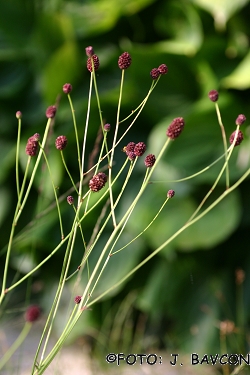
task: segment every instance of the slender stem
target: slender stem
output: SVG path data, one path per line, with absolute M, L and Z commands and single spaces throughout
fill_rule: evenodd
M 60 224 L 61 238 L 62 240 L 64 237 L 63 228 L 61 214 L 60 208 L 57 195 L 56 188 L 53 181 L 53 178 L 49 163 L 46 154 L 43 149 L 43 154 L 48 170 L 54 193 L 56 204 L 58 212 L 59 224 Z M 41 145 L 40 146 L 41 148 Z
M 121 106 L 122 94 L 124 79 L 124 70 L 122 70 L 121 82 L 120 87 L 119 98 L 118 103 L 117 114 L 115 130 L 113 141 L 113 144 L 110 159 L 109 179 L 109 185 L 110 197 L 111 209 L 113 222 L 114 228 L 116 225 L 116 220 L 114 211 L 113 194 L 111 186 L 112 176 L 112 167 L 114 155 L 116 141 L 118 133 L 119 125 L 120 108 Z
M 157 218 L 162 210 L 166 204 L 167 202 L 170 198 L 167 198 L 163 203 L 156 215 L 154 217 L 149 224 L 145 227 L 143 231 L 142 231 L 134 238 L 130 241 L 124 246 L 118 250 L 114 252 L 111 253 L 112 256 L 121 251 L 127 247 L 143 234 L 153 223 Z M 113 248 L 115 244 L 116 243 L 114 243 Z
M 88 103 L 86 118 L 84 136 L 82 150 L 82 156 L 81 167 L 80 178 L 79 189 L 78 206 L 80 203 L 82 192 L 83 183 L 84 175 L 84 170 L 85 156 L 86 144 L 88 127 L 89 123 L 90 109 L 91 100 L 92 88 L 92 84 L 93 80 L 92 75 L 91 73 L 89 92 Z
M 79 141 L 78 132 L 76 124 L 75 112 L 71 98 L 70 94 L 68 94 L 68 98 L 70 105 L 73 121 L 75 133 L 77 149 L 78 162 L 79 166 L 79 172 L 81 175 L 81 161 L 80 154 Z
M 235 135 L 234 140 L 228 151 L 225 162 L 221 170 L 212 187 L 205 196 L 200 204 L 195 211 L 191 216 L 188 221 L 190 221 L 195 217 L 202 207 L 208 198 L 212 193 L 217 185 L 225 169 L 228 165 L 228 162 L 230 158 L 233 151 L 236 140 L 238 135 L 239 127 L 238 125 L 237 128 Z
M 1 304 L 3 299 L 6 291 L 5 292 L 7 279 L 8 268 L 10 257 L 11 250 L 13 242 L 14 234 L 16 226 L 16 219 L 23 193 L 28 173 L 31 157 L 29 156 L 26 167 L 22 185 L 21 190 L 18 196 L 18 201 L 16 207 L 12 224 L 10 236 L 7 249 L 3 277 L 2 285 L 2 289 L 0 299 L 0 306 Z
M 0 360 L 0 370 L 2 369 L 4 365 L 8 362 L 18 348 L 23 342 L 27 336 L 32 326 L 32 323 L 28 322 L 26 322 L 21 332 L 18 337 L 13 344 L 3 356 Z
M 60 152 L 63 163 L 69 177 L 75 190 L 79 196 L 79 194 L 78 190 L 71 175 L 68 169 L 64 158 L 63 151 L 61 150 Z
M 135 267 L 117 283 L 101 294 L 96 298 L 86 305 L 86 308 L 88 308 L 102 298 L 111 291 L 117 287 L 121 284 L 131 276 L 139 269 L 164 248 L 180 234 L 189 227 L 195 223 L 203 217 L 210 211 L 228 195 L 240 185 L 250 174 L 250 169 L 248 169 L 240 179 L 233 185 L 223 193 L 205 210 L 201 214 L 197 216 L 192 220 L 188 222 L 184 225 L 177 231 L 167 240 L 160 246 L 155 250 L 139 264 Z
M 19 198 L 20 191 L 19 178 L 19 154 L 20 144 L 21 126 L 21 118 L 19 118 L 18 121 L 18 130 L 17 139 L 16 156 L 16 179 L 17 197 Z
M 225 161 L 226 163 L 227 156 L 226 151 L 227 153 L 227 143 L 225 131 L 224 125 L 223 125 L 221 116 L 218 104 L 219 103 L 215 102 L 215 105 L 218 121 L 221 129 L 223 142 L 224 147 Z M 230 183 L 229 180 L 229 168 L 227 162 L 225 167 L 226 171 L 226 188 L 229 188 Z
M 159 247 L 139 264 L 135 267 L 126 275 L 118 282 L 100 295 L 82 308 L 80 305 L 78 311 L 76 314 L 70 325 L 62 333 L 60 339 L 59 337 L 57 348 L 52 350 L 49 355 L 46 359 L 43 364 L 43 370 L 38 372 L 37 374 L 41 375 L 48 366 L 55 356 L 74 327 L 81 315 L 84 310 L 92 305 L 112 290 L 119 286 L 121 284 L 140 268 L 165 247 L 175 238 L 186 229 L 204 216 L 218 204 L 222 200 L 241 184 L 241 182 L 247 178 L 250 174 L 250 169 L 248 169 L 240 179 L 233 185 L 228 189 L 218 198 L 205 210 L 198 216 L 191 221 L 187 223 Z M 117 229 L 117 226 L 114 230 L 114 233 Z
M 27 188 L 26 193 L 24 197 L 23 201 L 16 216 L 15 220 L 16 224 L 20 216 L 28 198 L 34 179 L 36 173 L 40 162 L 41 156 L 42 156 L 46 141 L 51 122 L 52 119 L 50 117 L 47 122 L 46 126 L 42 143 L 36 160 L 35 165 L 33 169 L 32 174 L 30 178 L 29 184 Z

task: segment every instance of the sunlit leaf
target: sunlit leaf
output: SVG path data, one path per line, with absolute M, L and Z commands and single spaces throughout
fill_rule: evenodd
M 239 0 L 235 1 L 227 0 L 218 0 L 214 1 L 206 0 L 191 0 L 197 5 L 211 13 L 214 18 L 215 23 L 218 28 L 224 28 L 227 22 L 232 15 L 243 8 L 249 1 L 250 0 Z
M 181 249 L 190 251 L 201 248 L 210 248 L 216 245 L 230 236 L 230 235 L 238 226 L 241 215 L 241 211 L 239 197 L 237 192 L 233 192 L 223 200 L 207 214 L 193 225 L 180 234 L 176 240 L 176 246 Z
M 198 14 L 192 5 L 185 2 L 173 2 L 167 5 L 166 11 L 158 15 L 157 26 L 159 29 L 167 34 L 169 33 L 173 35 L 172 39 L 156 43 L 156 46 L 159 48 L 160 52 L 188 55 L 194 55 L 200 47 L 202 43 L 203 39 L 203 35 L 201 22 Z M 168 19 L 168 13 L 172 15 Z
M 62 88 L 63 84 L 67 82 L 74 83 L 79 73 L 80 69 L 80 61 L 76 45 L 72 42 L 68 42 L 61 47 L 56 50 L 49 60 L 45 67 L 43 77 L 42 85 L 44 95 L 48 103 L 54 103 L 58 95 L 62 92 Z M 53 84 L 50 83 L 53 82 Z
M 250 51 L 246 56 L 232 73 L 228 76 L 223 79 L 221 83 L 224 87 L 229 88 L 244 90 L 249 88 L 250 86 Z
M 92 34 L 98 34 L 110 30 L 115 24 L 118 20 L 118 18 L 125 14 L 131 15 L 137 12 L 155 1 L 156 0 L 122 0 L 118 1 L 114 0 L 100 0 L 81 4 L 76 2 L 65 2 L 64 7 L 65 13 L 71 17 L 73 23 L 76 30 L 79 34 L 84 36 Z

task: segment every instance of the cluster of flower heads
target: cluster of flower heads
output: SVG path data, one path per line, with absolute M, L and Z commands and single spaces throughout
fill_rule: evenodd
M 30 157 L 36 156 L 38 148 L 38 142 L 40 138 L 40 135 L 37 133 L 34 134 L 34 135 L 29 138 L 28 139 L 26 146 L 26 150 L 25 150 L 27 155 L 32 156 Z
M 91 73 L 93 69 L 93 65 L 95 71 L 99 69 L 100 64 L 98 56 L 94 53 L 94 50 L 92 46 L 89 46 L 85 48 L 86 54 L 88 58 L 87 61 L 87 68 Z M 122 70 L 128 69 L 131 65 L 132 61 L 131 55 L 127 52 L 124 52 L 119 56 L 118 61 L 118 67 Z M 153 80 L 157 79 L 160 75 L 163 75 L 168 73 L 168 68 L 165 64 L 161 64 L 158 68 L 153 68 L 150 73 L 151 76 Z
M 146 146 L 144 142 L 135 143 L 133 142 L 129 142 L 124 148 L 123 150 L 126 154 L 129 159 L 129 160 L 133 161 L 136 157 L 140 157 L 144 154 L 146 150 Z M 145 157 L 144 163 L 147 168 L 152 168 L 155 163 L 155 159 L 156 161 L 155 155 L 151 154 L 150 154 Z
M 105 185 L 107 181 L 107 177 L 105 173 L 101 172 L 99 172 L 99 173 L 93 176 L 89 182 L 89 187 L 91 191 L 96 192 L 100 191 Z
M 229 140 L 230 144 L 233 144 L 234 142 L 234 146 L 236 146 L 240 145 L 244 138 L 243 134 L 241 130 L 237 129 L 231 134 Z M 212 90 L 208 92 L 209 99 L 213 102 L 217 102 L 219 98 L 219 94 L 217 90 Z M 246 116 L 243 114 L 239 114 L 241 115 L 238 115 L 235 122 L 237 126 L 241 126 L 246 120 Z
M 153 68 L 150 73 L 150 74 L 153 80 L 155 80 L 161 75 L 167 74 L 168 72 L 168 68 L 165 64 L 161 64 L 158 68 Z
M 136 144 L 137 143 L 131 142 L 129 142 L 124 148 L 124 150 L 126 154 L 129 159 L 129 160 L 133 161 L 136 157 L 140 157 L 141 156 L 145 153 L 146 149 L 146 146 L 144 142 L 140 142 Z

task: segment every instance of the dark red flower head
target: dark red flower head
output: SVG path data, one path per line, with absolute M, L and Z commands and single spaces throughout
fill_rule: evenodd
M 157 68 L 153 68 L 150 72 L 150 74 L 153 80 L 155 80 L 159 77 L 160 73 L 160 72 Z
M 103 128 L 104 128 L 104 131 L 109 132 L 111 127 L 112 126 L 108 123 L 106 123 Z
M 105 184 L 107 181 L 107 177 L 105 173 L 101 172 L 97 173 L 99 174 L 93 176 L 91 180 L 89 182 L 89 187 L 91 191 L 96 192 L 100 191 L 105 185 Z
M 167 194 L 167 197 L 170 198 L 174 197 L 175 193 L 175 191 L 173 190 L 169 190 Z
M 219 95 L 219 94 L 217 90 L 211 90 L 208 95 L 210 100 L 213 102 L 217 102 Z
M 38 148 L 38 141 L 40 137 L 41 136 L 37 133 L 36 133 L 28 139 L 26 146 L 26 150 L 25 150 L 27 155 L 32 156 L 30 157 L 36 156 Z
M 67 201 L 69 205 L 73 205 L 74 201 L 74 200 L 73 196 L 67 196 Z
M 178 117 L 173 120 L 169 126 L 166 133 L 168 137 L 172 139 L 176 139 L 180 135 L 183 130 L 185 123 L 183 118 L 182 117 Z
M 82 297 L 78 295 L 78 296 L 75 297 L 74 301 L 76 304 L 80 304 Z
M 67 83 L 63 85 L 63 91 L 65 94 L 69 94 L 72 90 L 72 85 L 69 83 Z
M 168 68 L 165 64 L 161 64 L 158 68 L 158 72 L 159 71 L 161 75 L 169 73 L 168 72 Z
M 94 54 L 94 50 L 92 46 L 89 46 L 85 48 L 86 53 L 87 57 L 92 57 Z
M 236 140 L 235 145 L 236 146 L 240 145 L 244 138 L 243 135 L 243 134 L 239 129 Z M 230 144 L 234 144 L 233 143 L 236 133 L 236 131 L 234 131 L 231 135 L 229 140 Z
M 36 305 L 32 305 L 26 310 L 25 315 L 25 320 L 28 322 L 32 322 L 36 321 L 39 317 L 41 313 L 40 307 Z
M 49 106 L 46 111 L 46 117 L 49 118 L 54 118 L 57 110 L 56 106 Z
M 129 159 L 129 160 L 133 161 L 136 157 L 136 156 L 134 152 L 135 146 L 136 144 L 134 142 L 130 142 L 126 145 L 128 146 L 125 146 L 123 150 L 125 151 L 127 156 Z
M 239 114 L 235 122 L 237 126 L 238 125 L 242 125 L 246 120 L 246 116 L 244 114 L 240 114 L 240 116 Z
M 89 72 L 92 72 L 92 61 L 90 60 L 93 60 L 94 67 L 94 71 L 97 71 L 100 65 L 99 59 L 97 55 L 94 54 L 93 56 L 88 58 L 87 61 L 87 70 L 88 68 Z
M 66 148 L 68 142 L 66 136 L 62 135 L 60 136 L 59 136 L 56 138 L 55 145 L 57 149 L 61 151 L 62 150 Z
M 144 162 L 145 166 L 148 168 L 154 167 L 152 166 L 154 165 L 156 160 L 155 155 L 151 154 L 150 154 L 146 156 Z
M 141 156 L 145 153 L 146 149 L 146 146 L 144 142 L 140 142 L 136 144 L 134 148 L 134 154 L 137 156 Z
M 132 60 L 130 54 L 128 52 L 124 52 L 122 55 L 121 54 L 118 60 L 118 65 L 120 69 L 127 69 L 131 64 Z

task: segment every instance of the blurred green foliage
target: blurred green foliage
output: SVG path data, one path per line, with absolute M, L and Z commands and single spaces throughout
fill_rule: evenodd
M 59 108 L 48 146 L 49 158 L 60 194 L 66 194 L 70 184 L 53 144 L 57 135 L 65 134 L 70 142 L 64 156 L 72 173 L 77 173 L 77 155 L 73 145 L 74 133 L 68 101 L 62 93 L 63 83 L 70 82 L 73 86 L 72 97 L 81 138 L 84 130 L 89 77 L 86 67 L 85 47 L 92 44 L 101 62 L 97 77 L 104 120 L 115 124 L 120 72 L 117 66 L 117 58 L 125 49 L 131 54 L 133 63 L 126 73 L 121 117 L 125 118 L 144 98 L 151 83 L 150 70 L 164 62 L 169 68 L 168 75 L 162 77 L 145 108 L 121 147 L 132 141 L 146 141 L 148 153 L 158 153 L 167 127 L 174 117 L 183 116 L 186 121 L 185 131 L 179 139 L 172 143 L 153 178 L 157 182 L 149 186 L 128 224 L 123 241 L 129 241 L 148 225 L 164 201 L 168 188 L 176 190 L 176 197 L 166 206 L 158 219 L 142 237 L 123 252 L 113 258 L 95 294 L 103 292 L 184 224 L 211 186 L 219 170 L 217 165 L 198 177 L 181 183 L 168 182 L 194 173 L 211 163 L 223 153 L 221 134 L 214 107 L 207 97 L 208 90 L 219 89 L 220 95 L 219 104 L 228 137 L 235 128 L 235 119 L 240 112 L 250 119 L 249 100 L 250 87 L 249 22 L 250 5 L 248 0 L 222 0 L 218 1 L 198 0 L 88 0 L 9 0 L 0 2 L 0 180 L 1 270 L 16 200 L 15 175 L 15 148 L 17 128 L 15 112 L 20 109 L 23 114 L 21 165 L 24 169 L 26 158 L 24 151 L 27 138 L 37 132 L 44 132 L 46 106 L 59 102 Z M 228 319 L 234 322 L 237 329 L 228 336 L 228 352 L 245 352 L 249 346 L 245 336 L 242 340 L 242 331 L 247 332 L 249 318 L 250 293 L 249 224 L 249 182 L 245 181 L 237 191 L 233 193 L 197 224 L 184 232 L 129 280 L 86 314 L 85 318 L 74 332 L 74 338 L 83 333 L 94 335 L 94 328 L 112 330 L 109 322 L 104 327 L 105 318 L 118 302 L 123 300 L 133 304 L 134 311 L 146 317 L 144 346 L 161 345 L 169 349 L 178 348 L 188 352 L 215 353 L 220 349 L 219 322 Z M 29 223 L 33 217 L 54 202 L 45 171 L 37 180 L 17 232 L 11 264 L 10 283 L 16 272 L 20 275 L 46 256 L 59 241 L 60 235 L 55 209 Z M 55 286 L 62 265 L 63 253 L 63 248 L 34 276 L 32 297 L 42 302 L 45 312 L 54 296 Z M 243 128 L 245 140 L 233 157 L 230 166 L 231 180 L 235 181 L 248 166 L 250 153 L 249 126 Z M 135 191 L 140 185 L 144 168 L 141 161 L 118 215 L 124 212 Z M 88 153 L 92 150 L 99 126 L 97 106 L 93 100 L 88 145 Z M 61 204 L 66 232 L 74 215 L 64 200 Z M 235 284 L 235 272 L 239 267 L 245 271 L 244 294 L 240 300 L 242 286 Z M 79 239 L 73 258 L 72 272 L 77 268 L 84 250 Z M 20 287 L 15 293 L 14 307 L 24 304 L 25 288 Z M 88 240 L 99 212 L 95 211 L 84 228 Z M 115 154 L 117 171 L 124 158 L 123 152 Z M 67 307 L 65 294 L 65 305 L 61 309 L 61 318 L 58 322 L 58 332 Z M 225 183 L 223 178 L 214 196 L 224 191 Z M 132 291 L 137 298 L 125 298 Z M 120 133 L 126 129 L 126 123 L 122 123 Z M 100 250 L 105 242 L 104 237 L 99 244 Z M 73 289 L 73 280 L 69 285 L 69 290 Z M 103 346 L 111 345 L 108 339 Z

